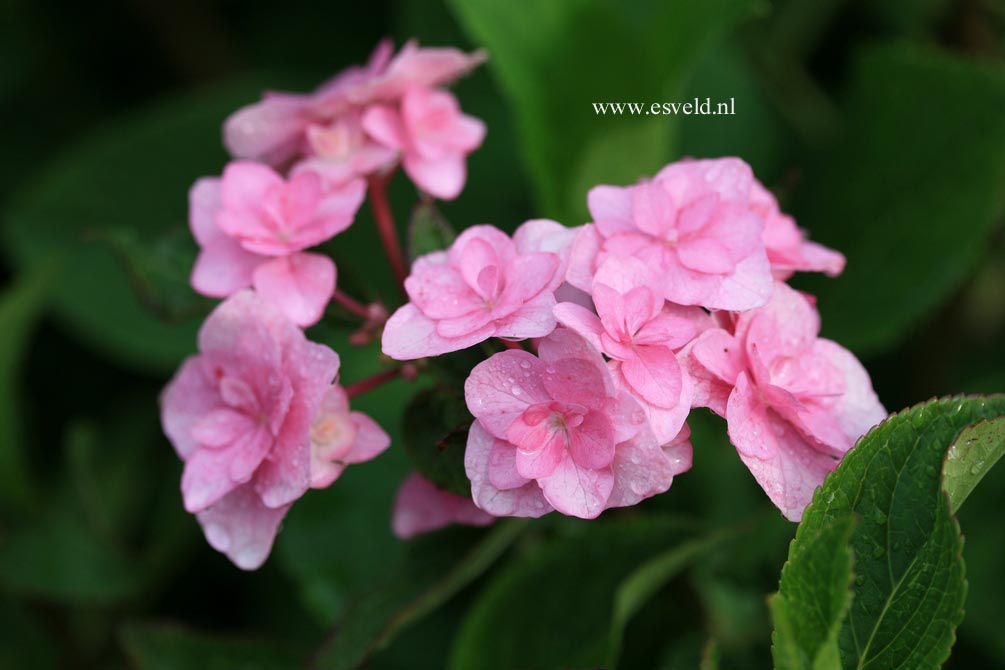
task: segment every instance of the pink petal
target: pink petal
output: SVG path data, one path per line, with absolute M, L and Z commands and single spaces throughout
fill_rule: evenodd
M 505 288 L 499 299 L 498 310 L 510 310 L 528 301 L 557 284 L 556 275 L 560 266 L 560 260 L 557 255 L 545 252 L 530 252 L 514 257 L 505 267 Z
M 760 403 L 746 373 L 741 373 L 728 403 L 726 415 L 730 440 L 736 446 L 742 460 L 771 500 L 790 521 L 799 521 L 815 490 L 823 481 L 827 474 L 836 468 L 839 461 L 817 451 L 803 439 L 797 431 L 774 412 Z
M 162 427 L 180 457 L 185 460 L 200 446 L 192 432 L 193 426 L 208 412 L 221 405 L 219 395 L 215 385 L 204 373 L 201 357 L 193 356 L 186 359 L 163 392 L 160 399 Z
M 634 187 L 631 194 L 632 212 L 633 222 L 638 229 L 654 237 L 663 238 L 669 234 L 674 228 L 677 214 L 677 207 L 671 195 L 657 182 L 643 182 Z
M 498 337 L 508 338 L 517 340 L 546 337 L 554 330 L 557 324 L 554 314 L 555 304 L 555 298 L 553 294 L 545 292 L 538 295 L 524 304 L 511 314 L 496 321 L 494 334 Z
M 199 512 L 197 516 L 209 544 L 215 549 L 225 554 L 238 567 L 244 570 L 254 570 L 261 566 L 268 556 L 282 520 L 290 507 L 271 508 L 263 505 L 251 486 L 247 484 L 236 489 L 212 506 Z
M 272 445 L 272 437 L 260 426 L 258 429 L 246 434 L 230 446 L 219 448 L 199 448 L 186 460 L 182 480 L 182 490 L 185 509 L 191 513 L 196 513 L 214 504 L 238 486 L 246 481 L 263 460 Z
M 292 255 L 275 258 L 259 266 L 254 273 L 254 286 L 260 296 L 280 308 L 295 324 L 306 327 L 319 321 L 335 289 L 336 269 L 331 259 L 320 254 L 301 252 Z
M 518 447 L 515 458 L 516 469 L 520 476 L 527 479 L 537 479 L 551 475 L 559 464 L 566 456 L 566 439 L 563 431 L 548 427 L 544 422 L 534 426 L 528 426 L 519 418 L 511 424 L 506 436 Z M 525 444 L 533 446 L 532 451 L 518 448 Z
M 662 312 L 645 323 L 635 336 L 634 341 L 637 345 L 659 345 L 675 350 L 684 346 L 697 336 L 696 321 L 694 315 L 686 314 L 686 309 L 675 305 L 675 308 L 664 308 Z
M 224 143 L 230 154 L 236 158 L 257 160 L 274 165 L 282 164 L 299 153 L 302 148 L 304 130 L 308 122 L 306 111 L 307 96 L 286 96 L 282 98 L 267 99 L 239 110 L 226 119 L 224 126 Z
M 672 460 L 657 444 L 651 434 L 619 445 L 613 465 L 613 470 L 615 479 L 610 496 L 606 504 L 608 508 L 631 506 L 645 499 L 664 492 L 670 488 L 674 475 L 679 472 L 679 464 Z
M 488 458 L 488 479 L 492 486 L 502 491 L 520 488 L 532 480 L 523 476 L 518 471 L 516 461 L 518 450 L 510 443 L 500 440 L 495 440 L 491 448 Z
M 592 408 L 598 408 L 609 398 L 609 385 L 605 382 L 609 375 L 605 365 L 599 359 L 571 358 L 563 358 L 549 362 L 541 376 L 542 383 L 551 397 L 558 401 L 582 405 Z
M 397 360 L 412 360 L 462 350 L 491 337 L 494 331 L 491 324 L 459 338 L 445 338 L 437 334 L 436 322 L 428 318 L 413 303 L 408 303 L 397 310 L 385 324 L 382 339 L 382 352 Z
M 285 188 L 285 183 L 281 176 L 268 166 L 250 161 L 232 161 L 225 167 L 221 181 L 221 198 L 223 209 L 232 212 L 259 212 L 270 188 Z M 227 233 L 235 236 L 240 234 L 243 230 L 224 225 L 224 219 L 218 218 L 218 224 Z
M 635 230 L 635 225 L 632 218 L 632 202 L 633 188 L 601 185 L 592 188 L 587 195 L 587 201 L 590 214 L 597 227 L 605 238 L 616 234 Z
M 666 347 L 652 346 L 640 346 L 635 348 L 635 356 L 624 360 L 621 365 L 621 369 L 630 388 L 646 401 L 660 407 L 673 408 L 679 404 L 682 384 L 680 367 L 672 351 Z
M 573 286 L 583 291 L 590 292 L 592 288 L 596 262 L 601 245 L 601 238 L 594 224 L 589 224 L 581 226 L 570 248 L 568 265 L 565 279 Z
M 194 265 L 190 282 L 195 291 L 205 296 L 222 298 L 227 297 L 242 289 L 250 286 L 255 268 L 264 261 L 265 257 L 246 251 L 235 239 L 222 235 L 201 249 Z
M 612 468 L 597 470 L 584 469 L 577 466 L 570 455 L 566 454 L 565 458 L 561 461 L 550 476 L 537 480 L 545 498 L 555 509 L 564 514 L 587 519 L 596 518 L 605 508 L 613 488 L 615 477 Z
M 400 150 L 404 149 L 408 144 L 407 135 L 398 112 L 392 107 L 385 105 L 375 105 L 366 109 L 361 120 L 362 126 L 367 133 L 378 142 L 391 149 Z
M 459 153 L 451 153 L 437 159 L 426 159 L 412 153 L 406 153 L 403 162 L 403 166 L 407 174 L 420 189 L 437 198 L 444 200 L 453 200 L 460 194 L 466 180 L 466 164 L 464 155 Z
M 825 339 L 819 339 L 814 344 L 813 351 L 825 357 L 844 373 L 846 391 L 836 401 L 831 408 L 835 419 L 852 444 L 876 425 L 886 418 L 888 414 L 874 391 L 867 371 L 853 354 L 836 343 Z
M 405 288 L 411 300 L 424 314 L 433 319 L 443 319 L 460 317 L 477 310 L 484 310 L 484 302 L 468 285 L 458 270 L 450 264 L 448 254 L 444 252 L 433 252 L 417 259 L 412 268 L 412 272 L 405 282 Z
M 769 303 L 761 309 L 740 315 L 737 322 L 737 335 L 744 339 L 748 357 L 750 356 L 752 347 L 756 347 L 762 360 L 770 367 L 776 359 L 795 356 L 807 351 L 815 342 L 820 326 L 819 314 L 803 295 L 783 283 L 777 283 Z
M 391 438 L 372 418 L 362 412 L 355 411 L 350 414 L 357 428 L 356 438 L 351 449 L 344 457 L 346 463 L 361 463 L 372 459 L 382 453 L 390 446 Z
M 328 240 L 347 229 L 353 222 L 366 194 L 366 182 L 361 179 L 354 179 L 336 186 L 329 186 L 313 214 L 307 230 L 297 236 L 304 247 L 314 246 Z M 302 174 L 314 174 L 309 172 Z
M 568 259 L 568 255 L 574 238 L 578 232 L 578 228 L 570 228 L 550 219 L 533 219 L 525 222 L 518 227 L 512 237 L 515 248 L 518 253 L 541 252 L 555 253 L 562 259 L 564 280 L 564 266 Z
M 682 264 L 690 269 L 708 274 L 728 274 L 734 271 L 735 265 L 727 248 L 718 240 L 707 238 L 697 238 L 683 241 L 677 247 L 678 256 Z
M 192 436 L 200 445 L 212 447 L 222 447 L 228 445 L 256 428 L 256 423 L 245 414 L 229 408 L 221 408 L 210 411 L 206 414 L 192 426 Z
M 494 445 L 504 442 L 495 438 L 485 430 L 479 421 L 475 421 L 470 430 L 465 455 L 465 467 L 466 473 L 471 482 L 472 497 L 475 504 L 481 509 L 495 516 L 539 517 L 553 510 L 535 482 L 529 482 L 521 486 L 505 490 L 495 487 L 490 481 L 490 455 L 496 451 Z M 516 448 L 510 444 L 509 449 L 515 452 Z
M 589 342 L 597 350 L 601 349 L 600 336 L 605 330 L 598 316 L 593 312 L 577 304 L 566 302 L 555 305 L 553 312 L 558 322 L 564 326 L 573 330 Z
M 604 413 L 594 411 L 587 414 L 581 424 L 570 431 L 570 442 L 569 449 L 573 460 L 578 467 L 593 470 L 603 469 L 611 465 L 615 454 L 615 443 L 614 430 L 610 420 Z
M 398 539 L 406 539 L 456 523 L 475 526 L 484 526 L 493 522 L 495 517 L 477 508 L 470 498 L 465 498 L 437 488 L 417 473 L 413 473 L 408 476 L 399 489 L 396 496 L 392 518 L 392 529 Z
M 205 177 L 196 181 L 189 192 L 189 225 L 194 237 L 201 247 L 206 246 L 219 238 L 222 234 L 215 221 L 216 215 L 222 207 L 220 188 L 220 179 L 213 177 Z
M 489 432 L 499 437 L 504 437 L 511 424 L 532 404 L 550 401 L 550 397 L 541 380 L 544 366 L 538 358 L 525 351 L 508 350 L 496 354 L 474 367 L 465 383 L 465 398 L 469 410 Z

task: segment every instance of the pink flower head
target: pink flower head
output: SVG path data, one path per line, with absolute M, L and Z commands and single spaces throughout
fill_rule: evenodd
M 764 222 L 750 210 L 749 195 L 754 176 L 745 162 L 735 158 L 686 161 L 669 164 L 653 180 L 630 187 L 597 186 L 588 193 L 588 204 L 595 223 L 584 227 L 573 246 L 568 278 L 573 285 L 588 291 L 597 268 L 610 256 L 633 256 L 656 270 L 666 299 L 680 305 L 697 305 L 712 309 L 743 310 L 763 305 L 770 297 L 772 278 L 762 238 Z
M 240 291 L 219 305 L 203 324 L 199 334 L 200 353 L 187 359 L 160 397 L 163 429 L 185 464 L 181 487 L 186 510 L 197 515 L 209 543 L 243 569 L 256 569 L 268 555 L 279 524 L 292 502 L 308 490 L 312 477 L 311 425 L 338 370 L 339 358 L 330 348 L 309 342 L 295 325 L 250 291 Z
M 750 194 L 750 206 L 763 220 L 765 224 L 763 237 L 773 274 L 776 279 L 784 281 L 797 271 L 818 271 L 833 277 L 841 274 L 845 266 L 845 257 L 840 253 L 806 239 L 805 233 L 798 228 L 793 218 L 781 212 L 776 197 L 755 179 Z
M 612 256 L 601 265 L 594 278 L 592 293 L 596 313 L 578 304 L 562 303 L 556 306 L 555 315 L 559 323 L 573 329 L 612 360 L 611 370 L 648 410 L 657 438 L 662 442 L 668 442 L 679 432 L 690 409 L 690 381 L 685 380 L 674 352 L 690 342 L 697 334 L 696 323 L 707 315 L 699 308 L 674 305 L 665 302 L 657 274 L 637 258 Z
M 388 148 L 401 153 L 404 170 L 420 189 L 438 198 L 453 199 L 460 193 L 466 180 L 466 156 L 482 144 L 486 131 L 484 123 L 478 119 L 462 114 L 455 98 L 446 91 L 415 87 L 404 93 L 399 107 L 391 105 L 373 105 L 366 110 L 362 119 L 363 127 L 378 142 Z
M 201 248 L 190 280 L 196 292 L 213 297 L 225 297 L 251 285 L 266 299 L 273 303 L 299 326 L 311 325 L 319 319 L 334 290 L 336 277 L 335 264 L 326 256 L 302 251 L 307 248 L 325 241 L 349 227 L 364 197 L 365 185 L 361 180 L 354 180 L 326 190 L 319 175 L 308 172 L 297 174 L 287 182 L 269 167 L 256 163 L 237 161 L 228 164 L 221 178 L 204 178 L 196 182 L 190 193 L 190 227 Z
M 683 351 L 688 369 L 692 369 L 701 402 L 726 417 L 730 439 L 760 485 L 787 518 L 798 522 L 815 489 L 861 436 L 887 415 L 871 386 L 869 376 L 854 355 L 832 341 L 818 338 L 819 316 L 807 297 L 782 283 L 776 283 L 771 301 L 764 307 L 737 315 L 734 333 L 722 328 L 705 331 Z
M 451 48 L 421 48 L 413 41 L 408 42 L 396 56 L 392 59 L 393 45 L 388 39 L 379 43 L 366 66 L 350 67 L 309 94 L 285 93 L 267 93 L 261 101 L 240 109 L 228 118 L 224 126 L 224 143 L 234 158 L 255 160 L 278 166 L 312 152 L 308 136 L 311 128 L 331 129 L 340 116 L 372 102 L 388 101 L 400 98 L 406 89 L 413 86 L 429 87 L 447 84 L 483 62 L 485 54 L 478 52 L 470 55 Z
M 466 348 L 492 337 L 519 339 L 544 337 L 554 329 L 554 291 L 562 281 L 561 254 L 538 250 L 549 237 L 528 234 L 542 226 L 560 226 L 553 222 L 530 221 L 522 225 L 512 239 L 491 225 L 474 226 L 464 231 L 447 251 L 433 252 L 417 259 L 405 284 L 410 301 L 391 316 L 384 329 L 382 347 L 385 354 L 399 361 L 437 355 Z
M 476 507 L 470 498 L 461 496 L 438 488 L 418 473 L 413 472 L 405 479 L 397 493 L 392 518 L 392 530 L 399 539 L 408 539 L 420 534 L 439 529 L 455 523 L 474 526 L 484 526 L 493 522 L 496 518 Z
M 347 465 L 364 462 L 372 459 L 387 449 L 390 444 L 390 436 L 371 418 L 360 411 L 350 411 L 348 394 L 341 386 L 335 385 L 328 389 L 315 416 L 310 432 L 311 448 L 310 487 L 318 489 L 327 488 L 341 475 Z
M 539 343 L 539 357 L 524 351 L 506 350 L 475 366 L 464 386 L 468 408 L 477 419 L 469 434 L 465 462 L 475 504 L 493 515 L 538 516 L 554 509 L 568 515 L 594 519 L 606 508 L 631 505 L 668 489 L 674 476 L 690 467 L 690 445 L 678 443 L 665 450 L 658 444 L 637 401 L 627 391 L 619 390 L 603 358 L 586 340 L 571 330 L 560 328 Z

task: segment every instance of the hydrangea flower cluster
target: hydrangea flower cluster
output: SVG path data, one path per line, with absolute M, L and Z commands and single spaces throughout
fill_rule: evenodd
M 780 281 L 800 269 L 839 274 L 845 262 L 840 254 L 808 241 L 741 159 L 686 160 L 668 165 L 653 178 L 628 187 L 596 186 L 587 195 L 592 222 L 571 231 L 551 222 L 535 221 L 520 226 L 511 241 L 485 225 L 465 232 L 449 250 L 418 259 L 406 284 L 411 301 L 392 316 L 383 332 L 384 353 L 399 359 L 435 356 L 495 337 L 530 341 L 537 355 L 523 349 L 500 352 L 474 368 L 465 386 L 466 402 L 476 421 L 470 433 L 465 463 L 475 504 L 494 515 L 537 516 L 552 511 L 591 519 L 607 508 L 632 504 L 668 489 L 674 476 L 690 468 L 692 457 L 686 418 L 693 407 L 707 407 L 727 420 L 730 439 L 759 484 L 787 518 L 798 521 L 813 492 L 860 436 L 886 416 L 865 371 L 849 351 L 819 336 L 819 317 L 810 298 Z M 558 288 L 571 285 L 583 293 L 562 297 Z
M 848 350 L 819 336 L 820 322 L 813 298 L 784 283 L 798 270 L 840 275 L 844 256 L 809 240 L 740 158 L 677 161 L 631 186 L 596 185 L 585 197 L 592 221 L 574 228 L 546 219 L 527 220 L 510 235 L 490 224 L 467 227 L 447 248 L 420 256 L 406 272 L 384 189 L 397 165 L 429 199 L 458 197 L 466 180 L 465 159 L 483 141 L 484 124 L 465 115 L 443 86 L 482 62 L 483 55 L 407 45 L 396 55 L 382 42 L 366 66 L 351 68 L 309 94 L 274 93 L 233 115 L 224 126 L 225 143 L 235 158 L 218 178 L 199 179 L 190 193 L 190 226 L 201 248 L 191 279 L 197 292 L 226 299 L 206 320 L 199 336 L 200 353 L 185 362 L 162 396 L 163 428 L 185 464 L 181 487 L 186 509 L 196 515 L 210 544 L 243 568 L 254 569 L 266 559 L 284 514 L 307 489 L 329 487 L 349 465 L 374 458 L 390 446 L 390 436 L 367 415 L 350 409 L 350 398 L 393 378 L 409 378 L 435 366 L 442 355 L 469 349 L 479 354 L 462 387 L 469 415 L 463 461 L 471 495 L 439 485 L 435 473 L 411 472 L 394 501 L 392 530 L 403 539 L 453 523 L 484 525 L 501 516 L 537 517 L 552 512 L 588 519 L 667 491 L 692 465 L 694 449 L 687 420 L 692 409 L 707 408 L 725 419 L 730 440 L 752 475 L 786 519 L 799 520 L 814 491 L 861 435 L 886 416 L 864 368 Z M 351 226 L 363 199 L 369 196 L 381 241 L 408 300 L 389 317 L 379 304 L 367 306 L 336 290 L 335 262 L 317 247 Z M 360 345 L 377 333 L 393 368 L 345 387 L 338 384 L 339 355 L 308 340 L 301 329 L 320 321 L 331 299 L 364 321 Z

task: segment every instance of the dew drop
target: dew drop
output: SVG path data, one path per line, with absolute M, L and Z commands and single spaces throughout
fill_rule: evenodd
M 925 424 L 927 420 L 927 417 L 924 411 L 919 409 L 912 417 L 911 422 L 913 427 L 918 428 L 922 428 Z
M 511 388 L 511 393 L 516 396 L 522 395 L 523 391 L 521 387 L 516 385 Z
M 857 575 L 855 579 L 855 583 L 860 586 L 864 584 L 865 579 L 863 575 Z
M 874 558 L 881 558 L 885 553 L 885 548 L 881 546 L 877 545 L 874 549 L 873 554 Z
M 528 361 L 522 361 L 519 366 L 525 370 L 526 370 L 530 369 L 531 365 Z
M 872 517 L 876 524 L 885 524 L 887 520 L 887 516 L 880 508 L 876 508 L 873 513 Z

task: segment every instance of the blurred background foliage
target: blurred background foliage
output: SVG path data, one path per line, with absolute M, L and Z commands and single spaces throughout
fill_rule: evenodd
M 409 468 L 401 411 L 423 383 L 396 382 L 360 398 L 358 405 L 391 431 L 396 447 L 294 505 L 267 565 L 245 575 L 207 546 L 177 492 L 181 465 L 160 432 L 155 398 L 170 373 L 193 348 L 196 328 L 212 305 L 186 287 L 195 248 L 186 226 L 186 191 L 195 178 L 221 170 L 220 123 L 267 88 L 305 90 L 348 64 L 363 61 L 380 36 L 489 50 L 489 64 L 456 86 L 464 110 L 487 121 L 489 137 L 471 158 L 468 188 L 440 210 L 455 228 L 488 221 L 510 230 L 528 217 L 551 216 L 573 226 L 586 220 L 585 190 L 598 182 L 628 183 L 679 156 L 739 155 L 816 239 L 846 252 L 849 268 L 841 279 L 800 278 L 798 285 L 818 295 L 825 333 L 862 355 L 887 408 L 897 409 L 940 394 L 1005 391 L 1005 5 L 995 0 L 633 0 L 470 0 L 349 3 L 115 0 L 97 3 L 4 0 L 0 51 L 3 290 L 0 299 L 0 668 L 286 668 L 312 663 L 318 667 L 429 668 L 589 667 L 615 663 L 624 668 L 768 668 L 771 630 L 765 596 L 774 591 L 794 528 L 773 509 L 725 441 L 722 422 L 698 411 L 694 418 L 695 465 L 669 493 L 591 523 L 562 518 L 500 522 L 485 530 L 453 528 L 403 544 L 392 537 L 389 522 L 393 493 Z M 1001 634 L 1005 540 L 998 513 L 1005 500 L 1005 469 L 999 467 L 977 489 L 961 516 L 970 593 L 950 668 L 1004 667 L 1005 639 Z M 330 243 L 344 289 L 363 298 L 395 300 L 365 208 L 353 229 Z M 590 102 L 687 100 L 735 98 L 735 117 L 596 117 Z M 335 319 L 310 333 L 340 351 L 347 383 L 380 369 L 376 346 L 349 348 L 349 325 Z M 416 196 L 400 178 L 391 191 L 399 224 L 406 222 Z

